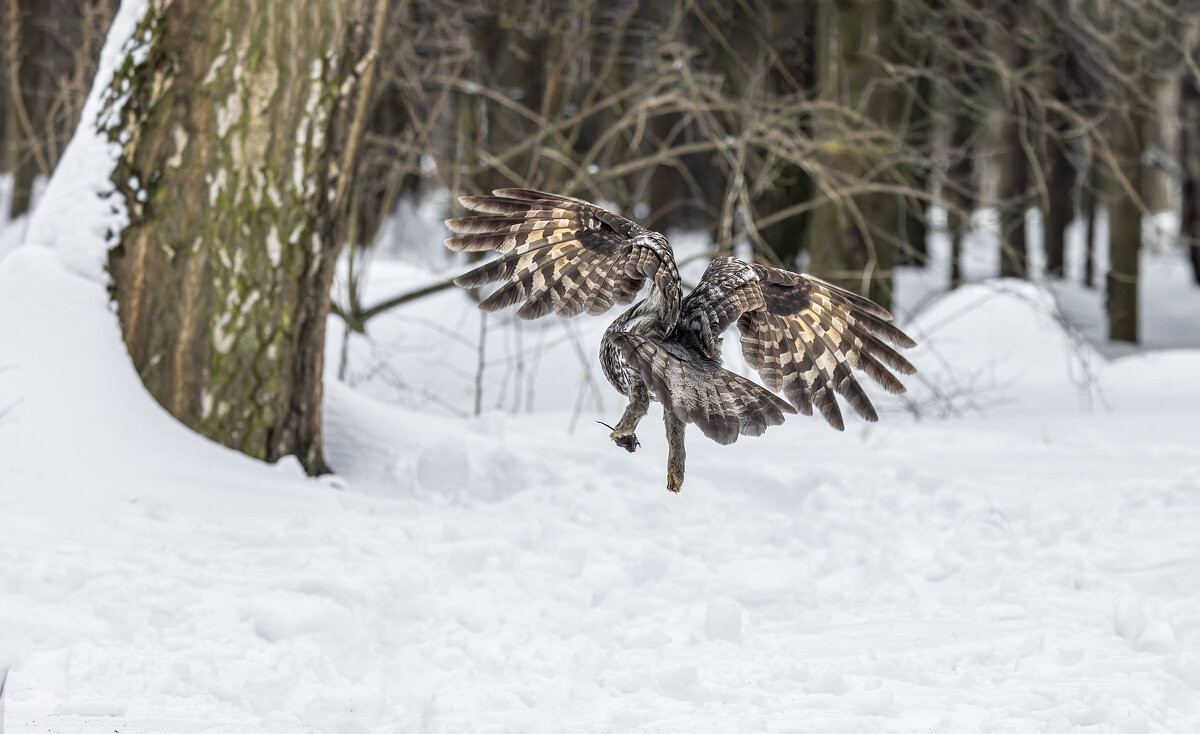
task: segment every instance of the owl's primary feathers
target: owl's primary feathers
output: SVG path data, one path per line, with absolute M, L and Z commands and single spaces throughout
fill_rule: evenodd
M 445 241 L 455 251 L 497 251 L 500 255 L 455 279 L 464 288 L 501 283 L 479 306 L 488 312 L 521 303 L 516 315 L 530 320 L 552 312 L 561 316 L 604 313 L 615 304 L 629 304 L 649 280 L 648 294 L 614 321 L 603 337 L 599 359 L 608 381 L 631 401 L 610 437 L 629 452 L 637 448 L 635 429 L 653 399 L 663 404 L 669 448 L 667 489 L 680 491 L 684 465 L 683 428 L 691 422 L 717 443 L 730 444 L 740 435 L 759 435 L 790 413 L 813 414 L 814 406 L 837 431 L 845 427 L 835 392 L 869 422 L 879 418 L 852 370 L 860 369 L 893 394 L 906 391 L 892 371 L 911 376 L 916 368 L 883 340 L 904 348 L 916 344 L 893 324 L 889 312 L 868 299 L 811 276 L 726 257 L 714 259 L 693 291 L 684 297 L 676 264 L 666 237 L 583 200 L 517 188 L 495 190 L 492 196 L 460 196 L 462 206 L 484 215 L 446 220 L 446 225 L 459 235 Z M 746 362 L 758 372 L 766 388 L 721 367 L 721 334 L 736 321 Z

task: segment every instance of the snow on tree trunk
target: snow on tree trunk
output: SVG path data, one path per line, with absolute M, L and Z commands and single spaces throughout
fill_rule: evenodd
M 347 195 L 356 146 L 351 117 L 357 79 L 354 66 L 362 56 L 358 0 L 263 0 L 251 4 L 235 0 L 153 0 L 114 79 L 110 102 L 120 111 L 106 132 L 123 146 L 112 179 L 128 210 L 128 221 L 109 254 L 111 288 L 127 348 L 146 387 L 166 409 L 197 432 L 268 462 L 293 453 L 311 474 L 327 471 L 321 448 L 321 408 L 324 335 L 334 266 L 345 235 Z

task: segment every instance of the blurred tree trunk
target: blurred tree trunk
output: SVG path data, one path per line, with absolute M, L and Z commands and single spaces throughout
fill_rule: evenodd
M 774 86 L 773 91 L 779 96 L 796 98 L 812 87 L 815 81 L 816 44 L 814 38 L 816 27 L 816 4 L 790 2 L 786 0 L 771 0 L 767 5 L 767 27 L 775 32 L 770 43 L 779 55 L 781 68 L 771 68 L 770 72 Z M 768 215 L 776 211 L 811 199 L 813 195 L 812 179 L 800 164 L 788 163 L 781 166 L 777 179 L 762 195 L 761 212 Z M 809 217 L 806 212 L 760 229 L 760 234 L 774 252 L 779 262 L 793 268 L 797 257 L 805 248 Z M 798 131 L 811 135 L 811 128 L 802 120 L 797 120 Z
M 1061 279 L 1064 275 L 1064 262 L 1066 230 L 1073 216 L 1072 195 L 1074 172 L 1067 155 L 1065 140 L 1052 133 L 1047 142 L 1047 159 L 1045 163 L 1047 198 L 1042 223 L 1045 254 L 1045 275 L 1050 278 Z
M 42 128 L 42 105 L 38 104 L 42 77 L 42 67 L 39 63 L 40 52 L 44 46 L 44 35 L 39 29 L 39 4 L 34 0 L 4 0 L 5 40 L 7 88 L 9 92 L 6 146 L 9 169 L 14 177 L 8 217 L 14 219 L 26 213 L 31 203 L 33 182 L 38 174 L 48 176 L 52 170 L 44 142 L 39 133 Z
M 962 260 L 963 242 L 971 227 L 971 213 L 977 204 L 978 199 L 974 182 L 974 157 L 969 148 L 976 124 L 968 117 L 960 112 L 951 112 L 949 116 L 950 160 L 941 193 L 947 207 L 947 228 L 951 241 L 949 286 L 952 290 L 963 283 Z
M 1028 53 L 1021 43 L 993 37 L 992 43 L 1003 56 L 1010 78 L 997 79 L 997 91 L 1001 98 L 998 105 L 1002 118 L 998 139 L 1000 153 L 997 163 L 999 170 L 998 198 L 1000 231 L 1000 277 L 1027 278 L 1026 212 L 1029 205 L 1029 166 L 1027 148 L 1029 139 L 1028 106 L 1022 91 L 1013 80 L 1028 63 Z M 1002 6 L 998 28 L 1005 34 L 1015 34 L 1015 29 L 1025 24 L 1026 0 L 1015 0 Z
M 135 36 L 141 47 L 133 49 L 113 81 L 115 114 L 108 133 L 124 145 L 112 178 L 128 209 L 129 221 L 109 255 L 111 286 L 127 348 L 148 391 L 179 420 L 212 439 L 269 462 L 293 453 L 313 475 L 327 470 L 321 447 L 321 406 L 324 335 L 333 272 L 349 218 L 348 193 L 365 116 L 359 89 L 370 86 L 373 56 L 366 55 L 362 20 L 370 17 L 361 0 L 263 0 L 252 5 L 235 0 L 154 0 Z M 377 15 L 386 10 L 386 0 L 378 1 Z
M 950 241 L 949 288 L 956 288 L 963 283 L 962 260 L 963 242 L 972 225 L 971 216 L 980 199 L 976 142 L 984 128 L 978 111 L 967 105 L 962 101 L 977 98 L 984 87 L 984 72 L 971 62 L 970 53 L 982 45 L 983 32 L 977 20 L 961 12 L 948 12 L 944 2 L 933 2 L 931 7 L 937 14 L 930 24 L 941 43 L 931 43 L 937 54 L 933 60 L 935 78 L 946 82 L 934 86 L 932 103 L 935 143 L 946 160 L 945 169 L 940 187 L 942 200 L 946 208 L 946 224 Z
M 52 173 L 76 126 L 95 73 L 96 62 L 115 9 L 114 0 L 0 0 L 4 4 L 1 10 L 3 57 L 0 62 L 4 78 L 0 82 L 0 119 L 0 170 L 12 171 L 14 183 L 9 215 L 14 218 L 28 211 L 35 179 L 39 176 L 47 177 Z
M 1182 177 L 1182 197 L 1180 235 L 1181 241 L 1191 247 L 1189 256 L 1195 283 L 1200 287 L 1200 80 L 1195 73 L 1185 73 L 1182 80 L 1180 95 L 1180 133 L 1179 152 Z M 1200 58 L 1200 46 L 1193 51 L 1193 58 Z
M 1081 209 L 1085 227 L 1084 240 L 1085 260 L 1084 265 L 1083 284 L 1089 288 L 1096 288 L 1096 274 L 1095 251 L 1097 210 L 1096 205 L 1097 197 L 1093 189 L 1092 177 L 1088 175 L 1088 180 L 1082 190 L 1082 198 Z
M 503 4 L 490 5 L 474 19 L 469 30 L 472 48 L 477 52 L 473 73 L 485 89 L 511 99 L 531 113 L 541 113 L 546 87 L 546 59 L 552 43 L 549 35 L 518 23 L 502 22 L 509 19 Z M 487 164 L 465 188 L 469 191 L 480 193 L 507 186 L 534 185 L 554 189 L 562 185 L 562 175 L 555 181 L 530 175 L 534 153 L 526 152 L 504 161 L 487 159 L 490 154 L 505 153 L 527 139 L 536 127 L 522 113 L 487 96 L 470 94 L 470 116 L 465 122 L 464 140 L 468 143 L 467 165 Z
M 1106 281 L 1106 304 L 1109 321 L 1109 338 L 1116 341 L 1138 342 L 1138 294 L 1139 258 L 1142 236 L 1142 205 L 1136 198 L 1136 191 L 1128 190 L 1143 180 L 1142 173 L 1140 127 L 1136 116 L 1114 115 L 1110 121 L 1108 135 L 1120 171 L 1111 172 L 1106 191 L 1109 222 L 1109 269 Z
M 1137 343 L 1139 334 L 1138 294 L 1139 264 L 1144 208 L 1140 187 L 1145 180 L 1142 159 L 1147 110 L 1143 91 L 1149 83 L 1150 71 L 1139 57 L 1139 40 L 1150 35 L 1145 28 L 1139 27 L 1140 16 L 1128 7 L 1106 18 L 1116 39 L 1113 48 L 1111 78 L 1115 80 L 1107 114 L 1105 133 L 1112 155 L 1105 182 L 1105 199 L 1109 224 L 1109 268 L 1106 279 L 1106 307 L 1109 323 L 1109 339 Z
M 814 115 L 813 129 L 818 151 L 816 157 L 826 179 L 817 186 L 823 195 L 833 188 L 873 182 L 889 176 L 887 159 L 897 141 L 884 139 L 883 131 L 894 132 L 903 106 L 903 98 L 890 81 L 882 64 L 895 50 L 892 35 L 895 29 L 892 2 L 822 0 L 818 7 L 817 26 L 818 53 L 816 67 L 819 98 L 831 106 Z M 902 227 L 896 194 L 874 192 L 830 199 L 813 210 L 806 239 L 811 257 L 810 266 L 814 274 L 861 293 L 890 308 L 892 295 L 892 275 L 897 239 Z M 849 145 L 844 142 L 847 131 L 863 126 L 850 123 L 858 115 L 880 127 L 868 139 Z
M 904 176 L 917 191 L 928 193 L 930 189 L 929 161 L 934 159 L 934 123 L 933 118 L 935 86 L 933 82 L 932 66 L 935 62 L 930 49 L 907 42 L 904 52 L 905 62 L 921 72 L 907 82 L 909 98 L 907 117 L 901 124 L 908 137 L 908 145 L 919 157 L 919 163 L 903 166 Z M 928 261 L 928 199 L 912 196 L 898 197 L 902 227 L 902 236 L 898 244 L 898 264 L 924 266 Z
M 1073 197 L 1077 176 L 1069 156 L 1069 122 L 1061 110 L 1072 108 L 1071 90 L 1073 81 L 1077 87 L 1081 82 L 1069 78 L 1074 60 L 1070 58 L 1070 45 L 1060 32 L 1056 16 L 1065 15 L 1062 0 L 1049 7 L 1038 7 L 1039 24 L 1043 29 L 1039 37 L 1038 65 L 1041 79 L 1041 88 L 1046 100 L 1042 105 L 1041 134 L 1042 161 L 1041 168 L 1044 178 L 1044 195 L 1041 204 L 1042 241 L 1045 259 L 1045 277 L 1061 279 L 1064 275 L 1065 242 L 1066 230 L 1075 213 Z

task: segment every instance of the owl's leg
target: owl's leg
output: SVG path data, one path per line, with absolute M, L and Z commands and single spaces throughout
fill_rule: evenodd
M 649 394 L 645 385 L 642 381 L 635 379 L 630 382 L 628 393 L 629 403 L 620 420 L 610 435 L 611 439 L 619 446 L 630 452 L 635 451 L 639 444 L 635 434 L 636 427 L 642 418 L 646 415 L 649 405 Z
M 679 493 L 683 482 L 685 461 L 684 436 L 686 423 L 664 407 L 664 418 L 669 449 L 667 479 L 667 487 L 669 491 Z

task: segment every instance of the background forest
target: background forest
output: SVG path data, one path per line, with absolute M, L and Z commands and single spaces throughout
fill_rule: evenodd
M 1200 722 L 1200 191 L 1200 5 L 1194 0 L 466 0 L 0 0 L 0 679 L 9 668 L 0 723 L 16 731 L 645 732 L 1196 732 Z M 521 185 L 596 201 L 669 235 L 686 287 L 721 253 L 817 274 L 882 302 L 916 341 L 906 396 L 867 387 L 882 419 L 836 431 L 802 415 L 733 446 L 715 446 L 690 429 L 688 487 L 677 497 L 662 490 L 663 435 L 646 427 L 638 453 L 617 450 L 594 420 L 615 421 L 623 405 L 598 373 L 595 348 L 611 316 L 527 321 L 475 308 L 483 293 L 453 287 L 469 258 L 444 248 L 445 218 L 466 214 L 453 197 Z M 734 337 L 726 336 L 726 365 L 747 373 Z
M 606 203 L 660 231 L 703 231 L 711 244 L 694 258 L 737 251 L 768 263 L 806 270 L 892 305 L 895 267 L 927 265 L 930 227 L 948 234 L 950 248 L 943 289 L 963 281 L 962 244 L 983 217 L 995 230 L 997 276 L 1063 279 L 1068 227 L 1079 227 L 1085 255 L 1074 280 L 1103 291 L 1108 340 L 1139 341 L 1139 252 L 1144 243 L 1170 242 L 1200 283 L 1198 195 L 1200 114 L 1197 80 L 1200 16 L 1191 2 L 898 0 L 885 2 L 580 2 L 543 3 L 344 2 L 313 10 L 332 31 L 277 42 L 307 44 L 317 58 L 355 57 L 357 66 L 336 71 L 357 84 L 354 103 L 330 118 L 325 147 L 298 163 L 277 143 L 252 156 L 260 124 L 240 109 L 253 106 L 254 85 L 238 85 L 238 67 L 229 69 L 228 89 L 155 118 L 171 103 L 134 91 L 107 129 L 127 150 L 113 181 L 134 216 L 109 264 L 119 305 L 134 299 L 147 314 L 178 307 L 123 294 L 122 283 L 141 277 L 123 268 L 121 255 L 138 237 L 201 242 L 237 229 L 251 240 L 233 245 L 251 254 L 275 227 L 294 229 L 305 218 L 287 205 L 240 215 L 237 202 L 256 207 L 265 180 L 245 167 L 284 174 L 287 166 L 321 166 L 320 157 L 341 155 L 341 169 L 320 174 L 338 200 L 318 228 L 329 258 L 300 301 L 318 300 L 303 341 L 321 342 L 325 291 L 344 245 L 348 264 L 332 309 L 355 333 L 377 314 L 450 285 L 446 280 L 365 304 L 362 283 L 374 250 L 402 251 L 393 230 L 379 234 L 401 200 L 422 200 L 440 192 L 483 193 L 502 186 L 529 186 Z M 114 3 L 100 0 L 7 1 L 0 90 L 0 170 L 11 174 L 10 219 L 22 215 L 61 157 L 87 96 Z M 168 335 L 137 334 L 138 317 L 121 308 L 127 341 L 149 387 L 175 414 L 221 440 L 267 458 L 305 451 L 317 428 L 280 428 L 287 418 L 238 415 L 234 422 L 264 426 L 240 432 L 202 416 L 198 385 L 212 383 L 246 406 L 276 399 L 232 391 L 238 370 L 213 371 L 211 353 L 190 369 L 154 359 L 152 343 L 173 341 Z M 252 12 L 239 5 L 181 2 L 153 4 L 165 29 L 171 16 L 210 23 L 210 32 L 163 36 L 145 63 L 113 88 L 144 90 L 154 64 L 173 73 L 185 94 L 203 70 L 187 58 L 220 61 L 232 38 L 221 23 L 271 22 L 270 2 Z M 193 191 L 196 174 L 229 181 L 216 225 L 203 206 L 183 225 L 163 207 L 140 222 L 139 186 L 166 202 Z M 171 151 L 157 141 L 204 130 L 223 114 L 242 114 L 242 123 L 210 145 L 192 142 L 175 182 L 161 170 Z M 217 321 L 254 287 L 212 285 L 195 325 Z M 190 370 L 191 397 L 173 396 L 145 366 L 153 361 L 169 371 Z M 301 119 L 275 116 L 262 120 L 276 139 Z M 173 301 L 186 265 L 154 286 Z M 303 96 L 276 91 L 274 106 L 303 105 Z M 292 373 L 296 395 L 320 388 Z M 278 268 L 279 258 L 249 257 L 255 268 Z M 300 437 L 263 448 L 271 431 Z M 1027 244 L 1032 236 L 1042 246 L 1033 270 Z M 143 122 L 161 125 L 162 133 L 145 133 Z M 303 208 L 310 191 L 289 202 Z M 447 202 L 440 216 L 461 213 Z M 324 466 L 314 453 L 304 465 Z
M 519 184 L 613 203 L 655 228 L 704 228 L 722 253 L 746 239 L 762 259 L 790 264 L 803 257 L 814 272 L 852 282 L 886 300 L 892 263 L 922 261 L 930 205 L 942 206 L 957 237 L 975 207 L 990 206 L 1002 213 L 1002 275 L 1026 276 L 1024 214 L 1041 210 L 1049 277 L 1062 277 L 1062 233 L 1074 217 L 1093 221 L 1098 198 L 1112 210 L 1117 272 L 1107 274 L 1117 302 L 1129 297 L 1120 284 L 1136 280 L 1139 214 L 1181 208 L 1183 244 L 1196 239 L 1195 191 L 1196 11 L 1188 2 L 932 2 L 901 0 L 894 2 L 676 2 L 388 3 L 359 175 L 354 178 L 354 243 L 369 243 L 400 196 L 440 188 L 469 194 Z M 77 122 L 115 3 L 79 0 L 9 1 L 6 6 L 0 169 L 14 175 L 9 217 L 26 212 L 36 177 L 50 176 Z M 1136 318 L 1119 315 L 1136 306 L 1111 304 L 1114 339 L 1136 340 Z

